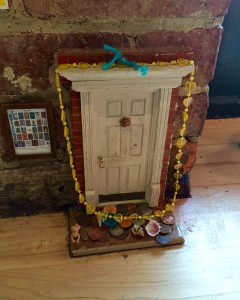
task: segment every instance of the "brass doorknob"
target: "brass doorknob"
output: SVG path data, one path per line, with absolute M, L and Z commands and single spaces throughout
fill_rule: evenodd
M 128 117 L 125 116 L 121 118 L 119 122 L 122 127 L 127 127 L 131 125 L 131 119 Z

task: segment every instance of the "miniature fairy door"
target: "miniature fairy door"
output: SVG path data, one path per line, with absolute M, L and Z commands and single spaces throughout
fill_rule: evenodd
M 79 69 L 75 67 L 60 71 L 60 75 L 72 81 L 72 89 L 80 93 L 82 133 L 84 164 L 85 194 L 87 202 L 95 206 L 105 202 L 134 201 L 146 201 L 151 208 L 158 205 L 161 188 L 160 184 L 164 153 L 172 89 L 180 85 L 183 77 L 192 71 L 193 66 L 187 65 L 182 67 L 178 66 L 169 66 L 165 68 L 150 67 L 146 76 L 140 76 L 138 72 L 130 68 L 113 68 L 103 72 L 100 68 Z
M 149 149 L 152 110 L 153 94 L 151 91 L 141 90 L 130 90 L 125 89 L 121 90 L 110 90 L 96 91 L 91 93 L 93 109 L 93 130 L 94 142 L 93 165 L 95 165 L 96 192 L 99 196 L 99 202 L 131 200 L 136 199 L 136 200 L 145 199 L 147 171 L 147 164 Z

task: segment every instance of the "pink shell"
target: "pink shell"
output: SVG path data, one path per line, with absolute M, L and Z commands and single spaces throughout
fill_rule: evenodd
M 160 223 L 155 222 L 157 221 L 152 220 L 151 219 L 145 228 L 146 231 L 148 235 L 152 236 L 156 236 L 160 231 L 160 227 L 161 228 L 159 224 Z

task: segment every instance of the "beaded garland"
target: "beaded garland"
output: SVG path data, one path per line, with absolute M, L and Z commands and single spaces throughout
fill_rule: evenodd
M 72 149 L 72 144 L 69 135 L 69 128 L 66 119 L 66 114 L 63 102 L 59 71 L 71 68 L 87 69 L 90 68 L 98 68 L 102 70 L 103 63 L 96 64 L 80 63 L 74 63 L 72 64 L 60 64 L 56 70 L 56 84 L 58 95 L 59 105 L 61 112 L 61 119 L 64 130 L 64 134 L 67 144 L 67 149 L 69 156 L 69 161 L 73 179 L 75 183 L 75 190 L 78 194 L 78 199 L 80 203 L 85 205 L 87 214 L 94 214 L 103 221 L 109 219 L 113 218 L 116 222 L 120 223 L 124 220 L 128 219 L 132 222 L 136 222 L 138 219 L 142 219 L 150 220 L 156 217 L 163 217 L 165 214 L 173 211 L 175 204 L 177 195 L 180 188 L 179 180 L 180 180 L 182 176 L 181 171 L 182 167 L 181 158 L 183 154 L 182 149 L 187 142 L 185 136 L 186 128 L 186 124 L 188 120 L 188 108 L 191 104 L 193 100 L 191 96 L 192 90 L 196 87 L 196 83 L 194 81 L 194 77 L 195 71 L 193 70 L 190 74 L 190 79 L 184 83 L 187 90 L 187 96 L 183 100 L 184 110 L 182 114 L 183 122 L 179 133 L 179 137 L 176 144 L 178 152 L 175 156 L 176 162 L 174 166 L 175 171 L 173 175 L 174 179 L 174 194 L 170 204 L 167 204 L 163 210 L 154 210 L 151 215 L 146 214 L 140 215 L 134 213 L 129 216 L 120 214 L 113 215 L 106 212 L 96 211 L 93 205 L 88 204 L 83 193 L 81 192 L 80 185 L 77 178 Z M 154 62 L 151 64 L 143 64 L 146 65 L 160 67 L 165 67 L 169 65 L 174 65 L 185 66 L 189 64 L 194 66 L 194 61 L 181 58 L 168 62 Z M 112 67 L 127 67 L 120 63 L 118 64 L 113 64 Z

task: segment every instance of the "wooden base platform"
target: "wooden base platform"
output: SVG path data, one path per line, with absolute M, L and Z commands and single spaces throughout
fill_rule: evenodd
M 172 245 L 183 244 L 185 240 L 179 227 L 176 222 L 172 227 L 172 231 L 170 234 L 170 241 L 166 244 L 160 244 L 156 241 L 154 237 L 151 237 L 146 234 L 144 238 L 138 239 L 134 238 L 130 233 L 129 236 L 126 240 L 120 240 L 113 236 L 109 235 L 108 240 L 103 242 L 101 241 L 95 241 L 87 240 L 89 241 L 82 240 L 77 244 L 72 242 L 70 236 L 71 232 L 70 227 L 76 223 L 76 210 L 69 210 L 69 247 L 71 257 L 77 257 L 98 254 L 128 250 L 135 249 L 139 249 L 151 247 L 162 247 Z

